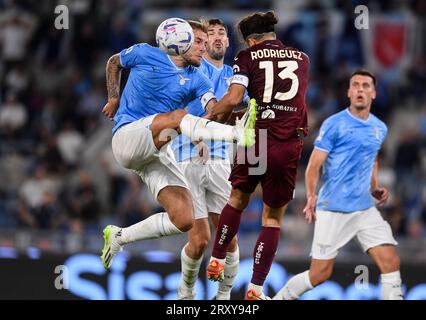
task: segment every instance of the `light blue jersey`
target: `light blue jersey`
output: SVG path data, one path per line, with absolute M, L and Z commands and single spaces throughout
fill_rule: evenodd
M 138 44 L 122 51 L 119 55 L 121 64 L 124 68 L 131 69 L 129 77 L 120 99 L 120 104 L 117 112 L 114 118 L 115 124 L 113 130 L 113 134 L 122 126 L 148 116 L 159 113 L 167 113 L 186 106 L 195 99 L 200 98 L 204 107 L 214 97 L 213 92 L 213 88 L 210 80 L 196 68 L 192 66 L 181 68 L 177 67 L 170 57 L 164 53 L 158 48 L 145 44 Z
M 221 99 L 227 91 L 233 76 L 233 71 L 231 67 L 227 65 L 223 65 L 220 69 L 203 58 L 199 70 L 204 74 L 212 81 L 215 95 L 219 99 Z M 172 142 L 172 149 L 174 152 L 176 160 L 180 162 L 198 157 L 198 150 L 188 137 L 181 135 Z M 229 144 L 221 141 L 212 141 L 207 142 L 210 146 L 210 152 L 211 158 L 228 159 L 228 148 Z M 197 99 L 188 104 L 187 112 L 191 114 L 201 117 L 205 115 L 205 111 L 202 107 L 200 101 Z
M 346 109 L 326 119 L 321 127 L 319 135 L 315 142 L 315 148 L 327 152 L 328 157 L 323 166 L 322 184 L 317 201 L 317 209 L 322 210 L 348 213 L 368 209 L 374 205 L 373 199 L 370 193 L 374 162 L 380 148 L 387 134 L 387 128 L 385 124 L 371 113 L 366 121 L 354 116 Z

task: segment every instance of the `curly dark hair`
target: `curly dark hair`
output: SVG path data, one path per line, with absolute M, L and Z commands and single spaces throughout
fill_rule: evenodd
M 247 16 L 240 21 L 237 26 L 238 29 L 241 33 L 245 41 L 252 35 L 259 35 L 272 32 L 275 32 L 275 26 L 278 22 L 278 17 L 274 11 L 269 11 L 265 13 L 263 12 L 258 12 L 251 15 Z

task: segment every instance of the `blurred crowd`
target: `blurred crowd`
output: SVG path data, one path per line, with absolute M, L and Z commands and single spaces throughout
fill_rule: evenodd
M 152 42 L 156 25 L 146 28 L 144 19 L 152 12 L 163 12 L 165 18 L 175 15 L 173 5 L 185 5 L 205 11 L 205 16 L 220 17 L 220 10 L 232 10 L 241 16 L 248 12 L 273 9 L 287 1 L 260 1 L 238 0 L 223 2 L 207 0 L 200 1 L 85 0 L 63 1 L 22 1 L 0 0 L 0 182 L 0 228 L 40 230 L 62 230 L 66 232 L 97 232 L 109 221 L 125 226 L 138 222 L 161 209 L 138 177 L 121 169 L 115 162 L 110 149 L 111 124 L 100 112 L 106 101 L 105 67 L 108 57 L 138 42 Z M 348 76 L 354 69 L 366 65 L 369 56 L 362 48 L 360 33 L 354 26 L 354 6 L 362 3 L 383 15 L 394 16 L 404 12 L 417 22 L 416 31 L 425 39 L 426 1 L 305 1 L 291 13 L 301 18 L 280 26 L 277 33 L 284 43 L 306 51 L 311 57 L 312 66 L 307 101 L 309 111 L 310 133 L 306 140 L 300 167 L 296 197 L 291 203 L 283 227 L 283 231 L 298 238 L 306 233 L 294 230 L 307 230 L 301 214 L 304 204 L 304 172 L 319 126 L 326 117 L 347 107 L 346 91 Z M 389 188 L 392 196 L 382 212 L 391 225 L 397 237 L 426 237 L 426 93 L 426 43 L 424 39 L 417 47 L 408 64 L 396 72 L 378 72 L 378 96 L 372 111 L 389 126 L 389 137 L 380 155 L 380 182 Z M 251 232 L 260 229 L 262 204 L 261 192 L 258 189 L 243 217 L 241 232 Z M 56 30 L 54 9 L 57 4 L 66 4 L 70 11 L 69 30 Z M 231 46 L 226 61 L 229 65 L 241 44 L 232 29 L 235 22 L 223 17 L 231 31 Z M 332 11 L 343 18 L 343 31 L 337 35 L 330 33 L 331 25 L 327 14 Z M 300 21 L 308 21 L 312 27 L 308 31 Z

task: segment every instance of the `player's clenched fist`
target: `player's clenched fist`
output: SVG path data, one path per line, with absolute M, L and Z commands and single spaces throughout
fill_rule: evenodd
M 110 119 L 112 120 L 118 108 L 119 102 L 119 100 L 114 98 L 113 99 L 109 99 L 102 111 L 102 113 Z
M 389 195 L 389 193 L 387 189 L 382 187 L 379 187 L 372 191 L 372 196 L 379 201 L 379 207 L 384 206 L 384 205 L 388 199 Z

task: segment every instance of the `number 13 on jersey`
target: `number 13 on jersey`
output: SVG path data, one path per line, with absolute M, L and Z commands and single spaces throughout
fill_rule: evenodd
M 276 92 L 274 98 L 275 99 L 283 101 L 289 100 L 295 97 L 298 91 L 299 85 L 299 80 L 297 76 L 294 72 L 298 69 L 298 61 L 278 61 L 278 69 L 277 71 L 281 70 L 278 75 L 279 78 L 283 80 L 287 79 L 291 79 L 291 88 L 286 92 Z M 263 103 L 270 103 L 272 99 L 274 84 L 274 73 L 275 75 L 274 65 L 273 61 L 260 61 L 259 64 L 259 68 L 265 70 L 265 84 L 263 98 Z

